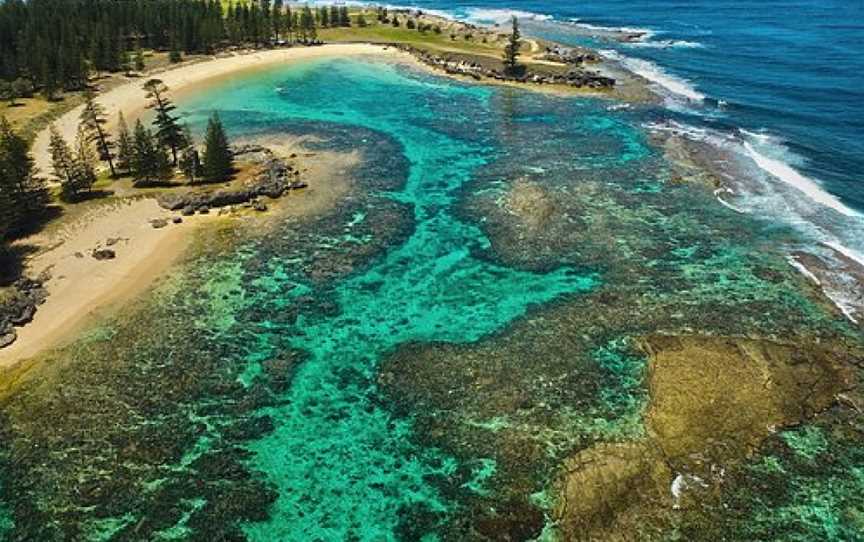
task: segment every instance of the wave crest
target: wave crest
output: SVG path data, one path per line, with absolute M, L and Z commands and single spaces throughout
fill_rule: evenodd
M 626 56 L 612 50 L 600 50 L 601 54 L 610 59 L 620 63 L 623 67 L 639 75 L 664 89 L 668 92 L 693 102 L 701 102 L 705 100 L 706 96 L 700 92 L 686 79 L 672 75 L 656 64 L 650 61 Z

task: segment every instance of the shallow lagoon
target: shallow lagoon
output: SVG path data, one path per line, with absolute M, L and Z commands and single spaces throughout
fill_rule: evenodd
M 308 147 L 340 151 L 360 147 L 365 162 L 352 173 L 353 192 L 338 208 L 313 219 L 287 221 L 257 235 L 222 229 L 202 241 L 201 253 L 149 299 L 55 355 L 43 380 L 14 395 L 3 412 L 4 499 L 14 521 L 9 539 L 202 539 L 220 536 L 258 540 L 462 540 L 553 536 L 555 482 L 564 459 L 600 443 L 646 439 L 642 415 L 647 407 L 646 358 L 639 338 L 659 334 L 750 336 L 796 341 L 853 340 L 842 318 L 828 309 L 774 248 L 796 239 L 787 229 L 742 217 L 715 203 L 709 186 L 677 182 L 675 169 L 638 126 L 657 111 L 610 112 L 604 100 L 569 100 L 514 90 L 465 85 L 370 59 L 364 62 L 325 60 L 230 79 L 178 105 L 196 130 L 217 109 L 234 138 L 314 135 Z M 695 514 L 675 521 L 697 525 L 706 518 Z

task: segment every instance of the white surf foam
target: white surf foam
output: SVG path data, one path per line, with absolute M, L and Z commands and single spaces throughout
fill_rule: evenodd
M 826 191 L 815 181 L 801 174 L 788 164 L 778 159 L 770 157 L 758 151 L 750 141 L 744 141 L 743 146 L 749 156 L 759 168 L 772 176 L 797 189 L 813 201 L 830 208 L 846 216 L 853 217 L 860 216 L 860 214 L 843 203 L 836 197 Z
M 631 43 L 637 43 L 650 39 L 657 34 L 655 31 L 647 28 L 627 27 L 628 26 L 614 27 L 596 25 L 583 22 L 578 18 L 571 18 L 567 21 L 574 26 L 596 33 L 605 34 L 618 34 L 639 35 L 639 41 Z
M 514 15 L 518 19 L 522 20 L 547 21 L 554 19 L 549 15 L 520 10 L 485 8 L 467 8 L 465 11 L 465 19 L 470 22 L 480 24 L 503 24 L 509 22 Z
M 601 50 L 600 54 L 618 62 L 627 69 L 641 76 L 664 89 L 671 94 L 682 97 L 692 102 L 701 102 L 705 99 L 705 95 L 696 90 L 690 82 L 683 78 L 672 75 L 656 64 L 650 61 L 626 56 L 612 50 Z
M 856 262 L 864 268 L 864 255 L 837 242 L 833 241 L 824 241 L 823 244 L 842 254 L 848 258 Z
M 787 258 L 788 263 L 817 285 L 821 286 L 821 281 L 795 257 L 790 255 Z
M 740 209 L 724 200 L 721 196 L 722 193 L 729 193 L 734 195 L 734 191 L 732 189 L 723 187 L 715 190 L 714 195 L 717 201 L 729 209 L 741 214 L 746 214 L 744 210 Z
M 673 120 L 662 122 L 649 122 L 642 124 L 646 129 L 659 132 L 669 132 L 696 141 L 706 142 L 718 147 L 727 148 L 732 143 L 734 143 L 734 138 L 716 130 L 711 130 L 677 122 Z
M 682 40 L 671 40 L 649 41 L 644 39 L 640 41 L 630 42 L 625 43 L 627 46 L 641 48 L 656 48 L 660 49 L 679 48 L 686 49 L 705 48 L 704 44 L 697 42 Z

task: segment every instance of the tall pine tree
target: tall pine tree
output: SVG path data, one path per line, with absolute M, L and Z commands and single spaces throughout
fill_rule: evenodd
M 177 165 L 179 153 L 187 144 L 183 135 L 183 130 L 172 113 L 176 108 L 167 96 L 168 88 L 160 79 L 150 79 L 144 85 L 147 97 L 150 101 L 148 107 L 157 112 L 153 123 L 156 127 L 156 136 L 159 144 L 171 151 L 173 165 Z
M 503 59 L 506 74 L 515 75 L 519 74 L 522 70 L 518 63 L 518 57 L 521 46 L 520 36 L 521 37 L 517 18 L 514 15 L 511 19 L 512 29 L 511 33 L 505 46 Z
M 136 185 L 143 185 L 150 184 L 160 181 L 167 181 L 172 177 L 171 165 L 162 147 L 158 144 L 157 140 L 151 132 L 144 127 L 139 119 L 135 124 L 133 143 L 134 150 L 132 158 L 132 175 Z
M 205 138 L 205 147 L 203 161 L 203 175 L 205 180 L 209 182 L 222 182 L 230 179 L 233 173 L 233 155 L 225 131 L 218 114 L 214 112 L 209 121 Z
M 131 170 L 134 151 L 134 143 L 124 116 L 120 111 L 118 123 L 117 148 L 117 165 L 119 169 L 127 173 Z
M 94 94 L 89 90 L 84 93 L 85 103 L 80 118 L 89 142 L 95 145 L 100 159 L 108 164 L 112 177 L 116 177 L 116 172 L 113 160 L 115 143 L 111 140 L 110 136 L 104 128 L 106 122 L 104 109 L 100 104 L 96 102 Z
M 23 229 L 25 225 L 36 217 L 42 215 L 49 200 L 49 194 L 44 179 L 39 178 L 32 158 L 29 154 L 29 144 L 25 139 L 15 132 L 5 118 L 0 117 L 0 240 L 10 233 L 15 233 Z

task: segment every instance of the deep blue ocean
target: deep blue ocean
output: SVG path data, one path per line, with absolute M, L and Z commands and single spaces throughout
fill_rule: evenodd
M 715 145 L 740 157 L 753 171 L 734 179 L 736 188 L 724 197 L 738 210 L 796 226 L 814 242 L 833 246 L 859 262 L 864 261 L 864 38 L 864 1 L 858 0 L 587 0 L 579 2 L 560 0 L 415 0 L 394 3 L 477 24 L 506 26 L 512 14 L 520 19 L 524 33 L 569 45 L 588 45 L 647 79 L 667 105 L 658 122 L 645 122 L 647 128 L 671 130 Z M 610 32 L 640 32 L 643 38 L 633 43 L 610 39 Z
M 616 50 L 630 58 L 648 60 L 651 64 L 638 63 L 646 76 L 661 80 L 675 91 L 707 99 L 709 104 L 722 104 L 710 112 L 710 122 L 722 128 L 738 127 L 772 136 L 790 155 L 785 157 L 798 172 L 813 179 L 854 208 L 864 210 L 864 57 L 864 2 L 857 0 L 588 0 L 577 2 L 558 0 L 474 0 L 467 2 L 444 0 L 416 0 L 416 6 L 444 11 L 457 17 L 481 23 L 504 22 L 512 11 L 522 17 L 529 32 L 563 42 L 584 43 L 584 39 L 568 37 L 567 26 L 572 23 L 605 28 L 631 28 L 651 31 L 646 40 L 635 44 L 593 43 L 600 48 Z

